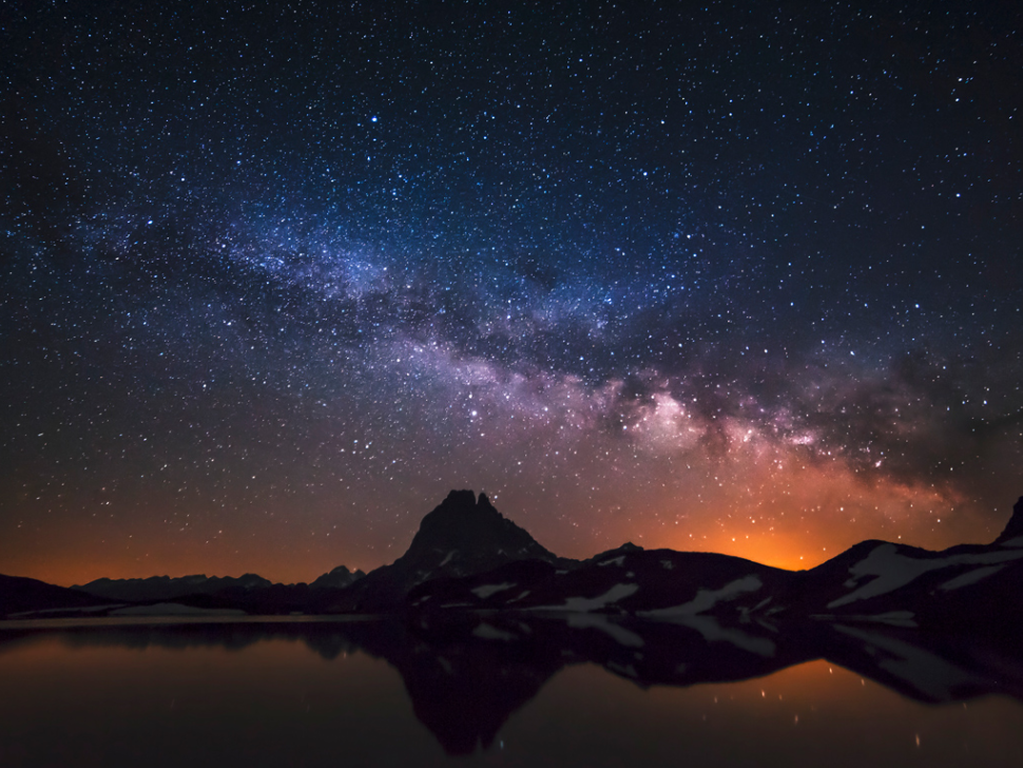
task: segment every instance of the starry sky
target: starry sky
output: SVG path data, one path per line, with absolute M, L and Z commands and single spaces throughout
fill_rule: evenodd
M 1023 115 L 1023 19 L 1013 3 L 525 2 L 51 2 L 3 4 L 0 22 L 0 572 L 68 584 L 109 577 L 257 572 L 276 581 L 308 581 L 339 564 L 370 569 L 401 555 L 423 516 L 454 487 L 487 491 L 497 508 L 558 554 L 582 558 L 621 544 L 726 552 L 789 568 L 811 567 L 866 537 L 936 548 L 995 537 L 1023 489 Z

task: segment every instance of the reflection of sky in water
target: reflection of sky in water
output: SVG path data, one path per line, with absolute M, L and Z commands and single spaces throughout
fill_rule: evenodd
M 552 764 L 570 764 L 575 757 L 568 744 L 589 756 L 579 764 L 669 765 L 673 764 L 885 766 L 924 765 L 958 765 L 969 756 L 978 765 L 1011 765 L 1023 749 L 1023 710 L 1012 701 L 998 697 L 940 707 L 917 703 L 822 659 L 790 668 L 766 677 L 736 683 L 700 685 L 684 689 L 656 686 L 645 692 L 621 679 L 586 668 L 565 669 L 520 716 L 511 719 L 504 732 L 507 743 L 518 736 L 537 736 L 545 724 L 560 719 L 565 737 Z
M 823 659 L 739 683 L 642 688 L 589 663 L 564 668 L 544 684 L 537 696 L 509 716 L 488 752 L 465 758 L 451 758 L 417 718 L 400 676 L 388 662 L 339 646 L 332 651 L 280 638 L 251 642 L 229 625 L 218 631 L 222 643 L 136 644 L 78 636 L 39 635 L 2 646 L 0 669 L 6 695 L 0 697 L 0 747 L 5 765 L 346 765 L 654 765 L 715 764 L 832 765 L 1017 765 L 1023 751 L 1023 707 L 1009 698 L 994 696 L 937 707 L 914 702 Z

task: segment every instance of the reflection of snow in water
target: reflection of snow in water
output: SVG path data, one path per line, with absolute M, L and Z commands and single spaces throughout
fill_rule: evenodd
M 579 629 L 594 628 L 599 630 L 610 636 L 622 645 L 633 647 L 643 647 L 644 641 L 640 636 L 613 622 L 605 614 L 573 613 L 566 618 L 568 626 Z
M 947 702 L 956 700 L 956 689 L 969 685 L 983 686 L 985 681 L 932 653 L 916 646 L 884 635 L 835 624 L 836 630 L 861 640 L 865 643 L 868 653 L 874 648 L 873 657 L 881 649 L 890 653 L 892 657 L 876 661 L 878 666 L 912 685 L 929 698 L 936 701 Z

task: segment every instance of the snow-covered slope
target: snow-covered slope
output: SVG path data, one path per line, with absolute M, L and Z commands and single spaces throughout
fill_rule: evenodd
M 978 620 L 1008 626 L 1016 622 L 1023 588 L 1023 532 L 1023 503 L 1021 499 L 1004 533 L 990 545 L 961 545 L 939 553 L 883 541 L 865 541 L 810 571 L 790 572 L 723 555 L 656 550 L 645 551 L 631 544 L 601 554 L 572 568 L 559 568 L 548 562 L 522 561 L 461 578 L 449 576 L 426 581 L 410 590 L 407 603 L 412 611 L 495 610 L 627 614 L 650 620 L 693 623 L 695 617 L 713 616 L 727 623 L 763 623 L 807 618 L 844 620 L 901 626 L 962 627 Z

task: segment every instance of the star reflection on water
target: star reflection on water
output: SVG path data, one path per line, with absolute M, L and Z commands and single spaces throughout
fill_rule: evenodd
M 808 764 L 827 752 L 835 765 L 957 764 L 968 758 L 978 765 L 1017 765 L 1023 754 L 1023 661 L 1010 640 L 927 636 L 903 627 L 817 622 L 794 627 L 720 626 L 712 617 L 693 622 L 620 621 L 608 616 L 539 619 L 522 614 L 466 614 L 436 622 L 285 620 L 127 622 L 118 620 L 9 622 L 0 631 L 0 673 L 8 693 L 0 701 L 0 743 L 5 765 L 50 765 L 66 759 L 78 765 L 179 764 L 203 765 L 364 764 L 497 762 L 501 764 L 610 765 L 633 759 L 653 766 L 690 758 L 729 764 Z

